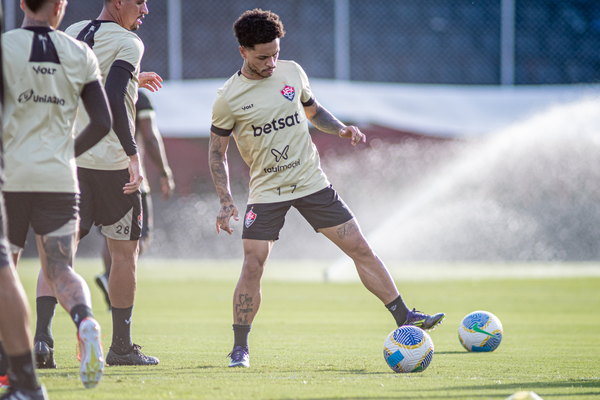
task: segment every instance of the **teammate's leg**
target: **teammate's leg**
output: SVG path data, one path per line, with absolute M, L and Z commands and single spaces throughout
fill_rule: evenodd
M 126 354 L 132 351 L 133 345 L 131 337 L 131 319 L 137 285 L 136 276 L 137 254 L 138 241 L 120 241 L 107 238 L 107 244 L 111 254 L 111 273 L 109 279 L 109 293 L 112 307 L 113 327 L 113 332 L 111 350 L 119 354 Z
M 148 193 L 141 193 L 141 202 L 143 221 L 141 235 L 138 246 L 139 248 L 138 257 L 142 255 L 142 254 L 149 245 L 151 241 L 152 217 L 152 204 L 151 199 Z M 102 247 L 101 254 L 104 266 L 104 272 L 95 276 L 95 281 L 96 283 L 104 295 L 109 311 L 112 307 L 108 289 L 112 262 L 111 253 L 108 247 L 107 239 L 104 239 Z
M 25 292 L 18 278 L 16 271 L 11 264 L 7 253 L 5 259 L 0 262 L 0 304 L 4 305 L 0 309 L 0 336 L 3 341 L 4 350 L 10 366 L 10 392 L 21 398 L 42 399 L 47 399 L 46 391 L 39 383 L 35 372 L 32 352 L 30 347 L 31 339 L 31 333 L 29 327 L 29 319 L 30 313 Z
M 42 268 L 40 271 L 38 277 L 36 292 L 36 329 L 34 339 L 34 355 L 37 369 L 53 369 L 57 368 L 54 358 L 54 341 L 52 333 L 52 322 L 58 302 L 53 291 L 47 283 L 44 277 Z M 12 253 L 13 262 L 17 265 L 23 249 L 13 244 Z
M 84 279 L 74 271 L 72 266 L 75 252 L 77 221 L 74 220 L 68 224 L 72 225 L 71 234 L 67 234 L 62 228 L 57 232 L 45 235 L 36 234 L 36 239 L 42 267 L 44 279 L 55 295 L 58 301 L 65 310 L 69 312 L 77 328 L 80 354 L 80 375 L 82 382 L 86 388 L 93 388 L 98 384 L 102 376 L 104 367 L 104 359 L 101 338 L 100 326 L 93 317 L 90 291 Z
M 44 277 L 44 272 L 40 268 L 36 291 L 36 313 L 37 317 L 36 324 L 36 329 L 34 339 L 34 351 L 37 368 L 43 369 L 52 368 L 57 368 L 54 358 L 54 341 L 52 333 L 52 322 L 58 302 L 53 291 L 47 283 Z
M 143 254 L 150 244 L 152 240 L 153 218 L 153 210 L 152 201 L 150 193 L 141 193 L 142 215 L 142 219 L 143 219 L 141 235 L 139 242 L 139 257 Z
M 37 320 L 36 333 L 34 339 L 34 351 L 37 368 L 56 368 L 53 356 L 53 349 L 54 343 L 51 330 L 51 324 L 54 314 L 57 302 L 51 289 L 48 287 L 43 278 L 43 272 L 40 270 L 41 279 L 38 280 L 38 296 L 42 296 L 36 299 Z M 36 193 L 3 192 L 6 204 L 6 208 L 8 219 L 8 235 L 14 266 L 18 265 L 23 247 L 25 246 L 27 234 L 34 214 L 36 199 Z
M 108 247 L 110 251 L 112 264 L 109 282 L 109 293 L 112 306 L 113 333 L 111 346 L 107 356 L 107 364 L 112 365 L 155 365 L 159 363 L 158 358 L 144 355 L 140 350 L 141 347 L 133 343 L 131 337 L 132 313 L 135 299 L 136 287 L 136 272 L 138 253 L 138 240 L 118 240 L 107 238 Z
M 102 245 L 101 256 L 104 268 L 104 272 L 95 276 L 95 281 L 98 286 L 103 294 L 109 311 L 113 308 L 110 301 L 109 290 L 109 280 L 112 261 L 110 251 L 108 248 L 107 240 L 105 237 Z
M 10 378 L 3 383 L 10 385 L 9 394 L 23 398 L 40 399 L 47 399 L 45 388 L 41 387 L 37 379 L 33 363 L 33 357 L 30 345 L 31 341 L 31 332 L 29 326 L 30 311 L 25 292 L 19 279 L 16 270 L 13 266 L 8 241 L 5 236 L 5 212 L 3 199 L 0 197 L 0 305 L 0 339 L 3 343 L 2 348 L 2 357 L 7 361 L 10 372 Z
M 261 240 L 243 239 L 244 255 L 244 259 L 241 274 L 234 292 L 233 306 L 234 326 L 233 324 L 234 336 L 234 347 L 230 355 L 231 359 L 229 365 L 231 367 L 249 367 L 249 352 L 248 337 L 252 323 L 258 311 L 261 301 L 261 281 L 266 263 L 273 245 L 273 241 Z

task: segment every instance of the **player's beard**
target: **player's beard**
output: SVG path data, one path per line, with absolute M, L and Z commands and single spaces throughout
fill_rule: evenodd
M 254 66 L 248 61 L 246 63 L 246 68 L 254 75 L 259 76 L 262 78 L 267 78 L 271 76 L 273 74 L 269 74 L 267 70 L 261 72 L 259 69 Z M 274 67 L 273 70 L 275 69 Z
M 139 29 L 141 24 L 142 23 L 138 23 L 138 19 L 140 21 L 142 21 L 143 16 L 141 16 L 137 18 L 129 29 L 131 31 L 135 31 Z

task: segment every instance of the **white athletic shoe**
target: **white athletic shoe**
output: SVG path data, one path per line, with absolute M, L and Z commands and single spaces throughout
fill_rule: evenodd
M 80 375 L 83 385 L 88 389 L 96 386 L 101 379 L 104 369 L 105 363 L 103 353 L 103 349 L 101 341 L 101 327 L 95 319 L 88 317 L 83 320 L 79 326 L 78 337 L 80 355 Z

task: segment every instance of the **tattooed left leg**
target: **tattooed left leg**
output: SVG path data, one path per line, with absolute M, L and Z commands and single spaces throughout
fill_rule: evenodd
M 358 224 L 354 218 L 344 223 L 333 227 L 320 229 L 319 232 L 323 234 L 335 244 L 354 261 L 357 271 L 362 282 L 368 290 L 379 298 L 385 305 L 398 298 L 398 292 L 394 282 L 384 264 L 374 252 L 363 235 Z
M 61 305 L 69 312 L 73 306 L 80 304 L 86 305 L 91 308 L 91 295 L 87 284 L 83 278 L 74 271 L 73 267 L 73 263 L 75 251 L 75 234 L 60 236 L 36 235 L 36 239 L 43 272 L 39 279 L 44 278 L 45 282 L 40 282 L 38 286 L 48 285 Z

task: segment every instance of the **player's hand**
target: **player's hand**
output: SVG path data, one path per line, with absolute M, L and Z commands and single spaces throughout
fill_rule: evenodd
M 166 176 L 162 176 L 161 175 L 160 180 L 162 199 L 166 200 L 171 197 L 174 191 L 175 187 L 175 183 L 173 178 L 172 173 L 168 172 Z
M 219 233 L 223 230 L 231 235 L 233 231 L 229 225 L 231 216 L 235 221 L 239 221 L 239 217 L 237 207 L 231 201 L 222 205 L 217 217 L 216 223 L 217 233 Z
M 351 144 L 354 146 L 361 142 L 366 143 L 366 136 L 360 131 L 358 127 L 354 126 L 346 126 L 339 130 L 339 136 L 343 138 L 348 138 L 351 140 Z
M 162 88 L 162 84 L 163 80 L 157 73 L 151 72 L 143 72 L 139 74 L 139 87 L 144 88 L 151 91 L 151 92 L 155 92 Z
M 132 194 L 138 191 L 144 178 L 141 173 L 141 168 L 139 159 L 138 154 L 134 154 L 136 155 L 130 156 L 130 160 L 128 168 L 130 176 L 130 182 L 125 185 L 123 189 L 125 194 Z

